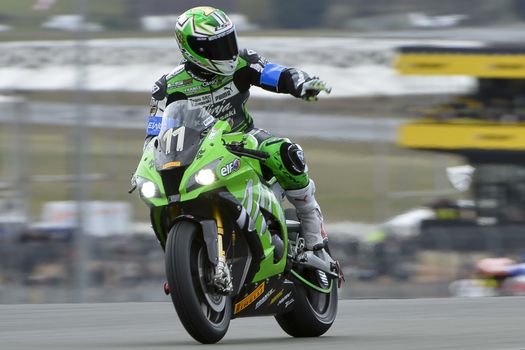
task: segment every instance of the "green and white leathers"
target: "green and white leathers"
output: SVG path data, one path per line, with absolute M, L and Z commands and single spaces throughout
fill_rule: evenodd
M 194 338 L 203 343 L 218 342 L 226 332 L 231 318 L 266 315 L 274 315 L 282 329 L 292 336 L 319 336 L 325 333 L 334 321 L 337 309 L 337 283 L 340 276 L 340 268 L 325 249 L 310 251 L 304 250 L 304 241 L 298 237 L 300 230 L 299 222 L 291 220 L 294 213 L 287 214 L 281 205 L 282 195 L 274 179 L 264 176 L 261 161 L 271 156 L 259 150 L 257 138 L 251 133 L 232 132 L 230 123 L 215 118 L 204 109 L 187 100 L 178 100 L 168 105 L 164 111 L 160 129 L 146 146 L 133 179 L 142 199 L 150 207 L 152 227 L 165 251 L 166 275 L 172 300 L 183 325 Z

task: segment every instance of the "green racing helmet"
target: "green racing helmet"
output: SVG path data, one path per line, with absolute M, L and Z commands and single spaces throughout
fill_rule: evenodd
M 232 22 L 226 14 L 221 10 L 210 7 L 195 7 L 185 12 L 178 17 L 175 30 L 176 39 L 179 47 L 184 58 L 192 63 L 205 70 L 217 74 L 227 76 L 234 73 L 238 62 L 238 49 L 235 28 Z

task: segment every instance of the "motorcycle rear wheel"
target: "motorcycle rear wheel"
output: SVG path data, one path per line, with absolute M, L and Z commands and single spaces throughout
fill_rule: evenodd
M 274 316 L 281 328 L 288 334 L 294 337 L 318 337 L 327 332 L 335 320 L 337 312 L 338 296 L 337 280 L 332 280 L 332 288 L 330 293 L 322 293 L 314 290 L 306 286 L 300 282 L 296 280 L 296 297 L 294 309 L 287 313 Z
M 169 233 L 166 244 L 165 257 L 166 274 L 171 293 L 171 298 L 181 322 L 189 334 L 196 340 L 205 344 L 215 343 L 222 339 L 228 330 L 232 309 L 230 297 L 217 294 L 208 290 L 206 283 L 206 272 L 213 268 L 207 257 L 205 244 L 200 234 L 200 229 L 194 222 L 182 221 L 174 224 Z

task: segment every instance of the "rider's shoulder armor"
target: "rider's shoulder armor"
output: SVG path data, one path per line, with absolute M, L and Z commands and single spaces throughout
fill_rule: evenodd
M 239 56 L 250 64 L 260 63 L 260 64 L 264 65 L 268 63 L 267 59 L 259 55 L 256 51 L 248 49 L 243 49 L 239 52 Z
M 259 55 L 256 51 L 248 49 L 242 49 L 239 53 L 239 61 L 244 61 L 246 66 L 258 72 L 261 72 L 266 64 L 269 63 L 267 59 Z
M 167 97 L 171 93 L 169 90 L 169 85 L 172 84 L 174 79 L 181 78 L 180 75 L 184 70 L 184 65 L 180 65 L 173 70 L 173 71 L 168 74 L 166 74 L 159 78 L 154 84 L 151 90 L 151 94 L 153 98 L 160 101 Z

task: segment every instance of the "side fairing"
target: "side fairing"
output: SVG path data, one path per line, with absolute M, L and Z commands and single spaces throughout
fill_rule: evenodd
M 239 169 L 230 172 L 228 164 L 232 164 L 226 162 L 226 170 L 220 175 L 224 179 L 227 189 L 235 196 L 249 216 L 249 225 L 250 229 L 254 229 L 258 232 L 265 254 L 265 258 L 261 263 L 260 269 L 254 278 L 253 282 L 259 281 L 283 271 L 285 266 L 286 253 L 280 261 L 274 264 L 274 247 L 271 243 L 271 234 L 268 228 L 268 224 L 263 214 L 263 210 L 271 214 L 274 218 L 278 220 L 283 237 L 284 245 L 284 251 L 287 252 L 287 230 L 283 210 L 279 201 L 271 190 L 261 179 L 261 169 L 259 161 L 243 156 L 240 160 Z M 226 143 L 243 141 L 246 148 L 257 149 L 258 144 L 256 139 L 252 135 L 239 133 L 225 134 L 223 138 Z
M 158 139 L 155 136 L 147 145 L 143 152 L 141 159 L 135 172 L 135 176 L 137 176 L 152 182 L 157 186 L 158 190 L 158 194 L 154 197 L 150 198 L 146 198 L 141 195 L 142 200 L 150 207 L 158 207 L 167 205 L 167 200 L 161 178 L 155 167 L 155 148 L 154 146 Z M 140 187 L 139 189 L 138 188 L 140 194 Z
M 287 251 L 287 245 L 285 220 L 281 206 L 274 194 L 266 185 L 262 183 L 258 176 L 254 176 L 251 174 L 239 174 L 235 176 L 243 181 L 233 182 L 226 188 L 236 197 L 248 214 L 249 218 L 249 225 L 250 229 L 254 229 L 258 232 L 265 254 L 265 258 L 261 263 L 260 269 L 254 278 L 253 282 L 259 281 L 283 271 L 285 266 L 286 255 L 278 262 L 274 264 L 274 251 L 275 247 L 271 244 L 271 234 L 268 228 L 268 224 L 262 212 L 264 209 L 279 221 L 285 244 L 284 251 Z

